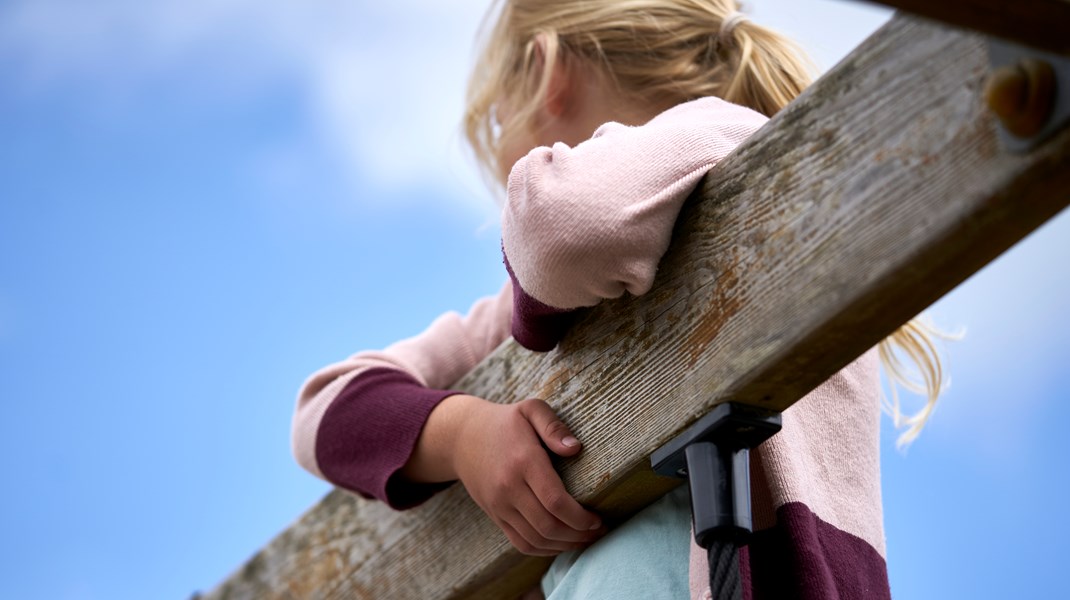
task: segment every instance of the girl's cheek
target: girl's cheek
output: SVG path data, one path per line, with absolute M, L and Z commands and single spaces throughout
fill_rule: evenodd
M 503 136 L 498 157 L 499 167 L 500 171 L 499 176 L 503 184 L 507 184 L 509 174 L 514 164 L 526 155 L 535 145 L 533 141 L 523 139 L 523 136 Z

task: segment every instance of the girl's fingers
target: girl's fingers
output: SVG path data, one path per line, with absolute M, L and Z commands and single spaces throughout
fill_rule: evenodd
M 541 550 L 533 546 L 510 525 L 504 521 L 498 520 L 496 523 L 505 534 L 510 543 L 520 552 L 527 555 L 540 556 L 552 556 L 559 553 L 546 550 Z
M 529 399 L 519 403 L 518 407 L 520 412 L 529 422 L 543 443 L 554 453 L 563 456 L 573 456 L 581 450 L 581 444 L 564 423 L 559 419 L 554 411 L 544 401 L 536 399 Z
M 578 549 L 593 541 L 602 534 L 598 517 L 586 510 L 567 493 L 543 445 L 566 452 L 569 447 L 563 443 L 571 434 L 546 403 L 531 400 L 512 406 L 495 405 L 483 435 L 472 444 L 461 445 L 455 461 L 455 470 L 471 496 L 503 531 L 511 543 L 522 553 L 534 555 L 554 555 L 564 551 Z
M 502 524 L 508 526 L 518 537 L 523 543 L 519 544 L 511 538 L 510 540 L 522 553 L 536 555 L 555 555 L 568 550 L 575 549 L 580 545 L 574 542 L 569 542 L 545 538 L 530 524 L 520 512 L 515 511 L 504 520 Z
M 554 542 L 562 542 L 575 545 L 589 543 L 595 539 L 595 532 L 585 529 L 577 529 L 570 526 L 556 517 L 544 507 L 540 499 L 536 497 L 532 490 L 525 494 L 521 494 L 515 501 L 516 510 L 533 530 L 542 538 Z
M 527 483 L 538 502 L 540 511 L 533 508 L 527 512 L 534 514 L 544 511 L 548 517 L 558 521 L 572 531 L 582 533 L 584 541 L 590 541 L 602 525 L 599 516 L 587 510 L 568 493 L 559 476 L 550 463 L 549 458 L 545 456 L 535 462 L 531 471 L 524 475 Z

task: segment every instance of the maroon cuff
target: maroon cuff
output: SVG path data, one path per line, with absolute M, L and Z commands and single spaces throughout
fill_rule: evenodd
M 459 392 L 428 389 L 406 373 L 388 368 L 374 368 L 359 374 L 347 384 L 326 410 L 318 429 L 315 452 L 318 465 L 325 477 L 333 484 L 385 502 L 395 509 L 409 508 L 424 502 L 435 493 L 449 486 L 451 482 L 429 484 L 409 482 L 401 477 L 399 471 L 411 457 L 422 429 L 434 407 L 443 399 Z
M 503 250 L 504 263 L 512 281 L 513 307 L 511 330 L 512 335 L 521 345 L 530 350 L 544 352 L 552 350 L 564 337 L 571 325 L 576 309 L 560 309 L 544 304 L 524 291 L 515 275 Z

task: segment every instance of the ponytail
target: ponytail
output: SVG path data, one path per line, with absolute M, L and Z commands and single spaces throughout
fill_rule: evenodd
M 737 19 L 730 14 L 722 23 L 717 42 L 719 53 L 732 65 L 731 74 L 720 95 L 727 101 L 748 107 L 770 117 L 788 104 L 811 83 L 811 67 L 801 51 L 792 41 L 773 31 L 755 24 L 745 18 Z

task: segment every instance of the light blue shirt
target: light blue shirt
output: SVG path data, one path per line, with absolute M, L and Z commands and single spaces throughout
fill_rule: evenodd
M 649 506 L 600 540 L 583 551 L 563 553 L 557 557 L 542 580 L 542 588 L 547 600 L 585 600 L 633 598 L 642 599 L 689 599 L 690 508 L 687 485 L 682 485 Z

